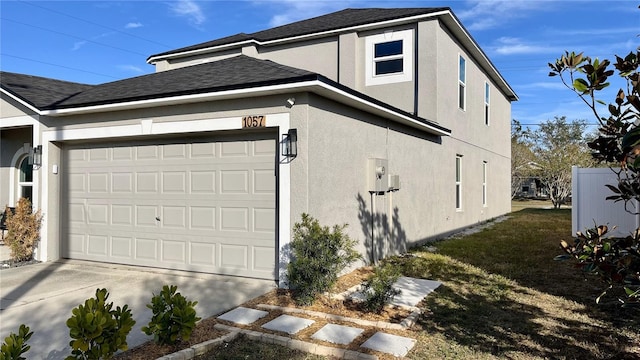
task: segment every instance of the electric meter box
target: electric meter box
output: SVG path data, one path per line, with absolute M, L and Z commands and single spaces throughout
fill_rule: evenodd
M 396 191 L 400 190 L 400 179 L 399 175 L 389 175 L 389 191 Z
M 368 167 L 367 171 L 369 191 L 374 192 L 387 192 L 389 189 L 389 184 L 388 159 L 373 158 L 369 158 L 368 161 Z

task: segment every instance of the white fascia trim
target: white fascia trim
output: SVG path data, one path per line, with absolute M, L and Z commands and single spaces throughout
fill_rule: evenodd
M 39 109 L 38 109 L 32 105 L 26 102 L 20 98 L 9 92 L 4 89 L 0 88 L 0 92 L 6 95 L 19 103 L 24 106 L 36 113 L 39 114 L 41 113 Z
M 200 94 L 128 102 L 84 107 L 45 111 L 42 115 L 57 116 L 72 115 L 76 114 L 122 110 L 189 103 L 203 101 L 212 101 L 227 98 L 236 98 L 242 96 L 257 96 L 261 94 L 274 94 L 286 92 L 305 91 L 314 92 L 314 88 L 324 90 L 336 95 L 339 98 L 359 103 L 366 110 L 380 112 L 391 119 L 422 130 L 441 136 L 447 136 L 451 135 L 450 131 L 444 131 L 369 101 L 365 100 L 317 80 L 312 81 L 268 86 L 256 88 L 242 89 Z
M 0 124 L 0 128 L 20 127 L 29 126 L 36 126 L 39 124 L 36 118 L 32 116 L 28 115 L 21 115 L 23 116 L 9 117 L 5 118 L 1 118 Z
M 312 38 L 328 36 L 350 31 L 360 31 L 387 26 L 391 26 L 428 18 L 449 14 L 449 11 L 434 12 L 436 13 L 425 14 L 373 23 L 348 27 L 309 34 L 296 36 L 285 38 L 266 41 L 251 40 L 200 49 L 165 55 L 165 56 L 152 57 L 148 59 L 147 63 L 152 64 L 158 61 L 170 59 L 178 57 L 191 56 L 213 51 L 217 51 L 250 43 L 258 45 L 266 46 L 298 41 Z

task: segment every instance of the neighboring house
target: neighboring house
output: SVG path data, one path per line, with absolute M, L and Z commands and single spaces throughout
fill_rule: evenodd
M 408 247 L 510 212 L 510 143 L 511 101 L 518 100 L 514 92 L 449 8 L 349 9 L 251 34 L 240 34 L 152 56 L 147 60 L 157 68 L 157 73 L 98 85 L 87 85 L 6 72 L 0 73 L 1 103 L 0 203 L 12 206 L 20 196 L 28 196 L 45 215 L 37 256 L 41 261 L 66 258 L 208 272 L 279 280 L 286 268 L 293 224 L 306 212 L 328 225 L 348 223 L 347 233 L 356 240 L 367 261 L 404 251 Z M 42 165 L 29 166 L 30 158 Z

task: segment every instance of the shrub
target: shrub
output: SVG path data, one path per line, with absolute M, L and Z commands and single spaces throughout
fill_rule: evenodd
M 151 309 L 153 313 L 152 318 L 148 325 L 142 327 L 142 331 L 148 335 L 153 335 L 155 342 L 159 344 L 174 344 L 180 341 L 188 341 L 196 324 L 201 319 L 196 316 L 195 307 L 198 301 L 188 301 L 182 294 L 176 293 L 177 286 L 170 286 L 164 285 L 160 294 L 152 296 L 151 303 L 146 306 Z
M 361 257 L 355 249 L 356 242 L 348 237 L 344 232 L 346 224 L 341 226 L 335 225 L 332 230 L 326 226 L 320 226 L 319 221 L 306 214 L 302 213 L 302 223 L 296 223 L 293 228 L 293 239 L 291 243 L 292 255 L 291 262 L 287 265 L 289 286 L 293 291 L 293 295 L 296 302 L 301 305 L 310 305 L 319 294 L 331 289 L 336 282 L 341 271 Z
M 66 360 L 81 359 L 110 359 L 117 350 L 128 350 L 126 338 L 135 323 L 131 315 L 131 311 L 126 304 L 113 310 L 113 302 L 107 304 L 109 294 L 105 288 L 96 290 L 95 298 L 90 298 L 85 301 L 84 306 L 82 304 L 72 310 L 72 315 L 66 323 L 70 330 L 72 353 Z
M 362 305 L 365 311 L 379 313 L 383 310 L 385 305 L 391 302 L 396 295 L 400 294 L 400 290 L 393 288 L 393 284 L 398 280 L 400 273 L 398 269 L 390 264 L 375 268 L 374 274 L 363 284 L 363 292 L 365 299 Z
M 11 258 L 17 262 L 32 260 L 35 246 L 40 238 L 40 229 L 42 218 L 40 210 L 34 213 L 32 211 L 31 204 L 29 200 L 25 198 L 20 198 L 13 213 L 9 208 L 4 208 L 7 215 L 6 222 L 8 233 L 5 241 L 11 250 Z
M 577 266 L 587 273 L 598 275 L 608 286 L 596 299 L 596 303 L 599 303 L 603 296 L 613 289 L 625 294 L 619 301 L 627 306 L 634 305 L 640 305 L 640 255 L 639 251 L 640 241 L 640 228 L 635 231 L 633 235 L 622 238 L 605 237 L 608 232 L 608 226 L 603 225 L 578 233 L 572 245 L 562 240 L 561 246 L 567 254 L 555 257 L 558 261 L 573 258 L 577 260 Z
M 25 343 L 33 336 L 33 332 L 29 332 L 30 328 L 21 323 L 19 329 L 18 334 L 11 333 L 5 338 L 3 343 L 0 348 L 0 360 L 26 360 L 26 358 L 21 356 L 23 354 L 27 352 L 31 347 Z

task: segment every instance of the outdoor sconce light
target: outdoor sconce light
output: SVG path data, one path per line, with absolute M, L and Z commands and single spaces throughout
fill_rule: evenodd
M 282 153 L 284 157 L 293 158 L 297 157 L 297 129 L 290 129 L 287 134 L 283 135 L 282 147 L 283 145 Z
M 39 168 L 42 164 L 42 145 L 38 145 L 31 149 L 30 148 L 29 155 L 30 162 L 34 167 L 35 168 Z

